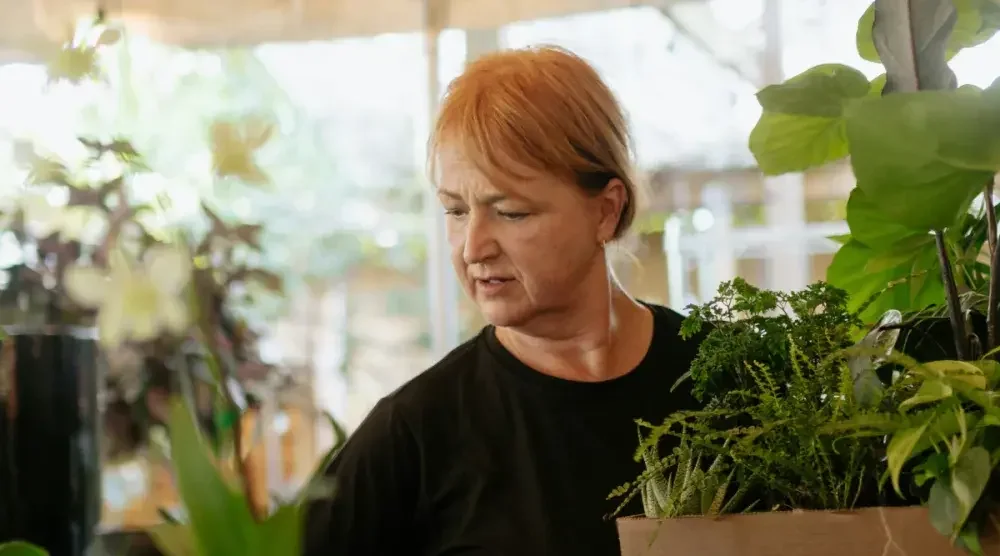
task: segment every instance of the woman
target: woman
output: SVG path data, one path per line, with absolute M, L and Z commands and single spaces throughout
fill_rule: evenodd
M 630 158 L 629 135 L 623 111 L 593 68 L 570 52 L 548 47 L 500 52 L 475 61 L 449 86 L 430 143 L 430 164 L 447 223 L 453 265 L 464 288 L 489 322 L 480 334 L 377 404 L 327 470 L 337 484 L 333 498 L 314 502 L 307 512 L 306 554 L 341 556 L 546 555 L 619 555 L 615 521 L 606 518 L 618 502 L 606 500 L 611 490 L 642 472 L 632 457 L 638 445 L 635 418 L 657 421 L 691 404 L 690 394 L 670 388 L 688 368 L 697 346 L 679 339 L 679 314 L 632 299 L 612 277 L 604 248 L 627 232 L 636 212 L 637 194 Z M 634 503 L 625 513 L 642 512 Z

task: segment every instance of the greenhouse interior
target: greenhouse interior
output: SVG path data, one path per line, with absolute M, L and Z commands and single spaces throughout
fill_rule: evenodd
M 993 177 L 1000 167 L 1000 37 L 1000 4 L 995 0 L 229 0 L 0 0 L 0 555 L 255 554 L 554 554 L 710 556 L 785 554 L 1000 554 L 1000 434 L 996 321 L 1000 297 Z M 462 225 L 438 189 L 452 182 L 429 171 L 439 121 L 476 67 L 542 47 L 586 62 L 612 93 L 629 125 L 633 173 L 643 197 L 628 234 L 600 243 L 610 282 L 608 343 L 632 321 L 616 314 L 617 292 L 677 315 L 682 337 L 711 324 L 696 356 L 664 343 L 659 366 L 695 381 L 711 413 L 741 393 L 739 431 L 699 413 L 667 418 L 682 406 L 622 417 L 623 449 L 546 412 L 528 414 L 521 391 L 499 389 L 501 414 L 481 425 L 489 407 L 471 392 L 492 341 L 517 365 L 547 374 L 525 327 L 504 324 L 503 287 L 544 288 L 543 279 L 463 277 L 455 257 L 471 267 L 473 232 L 510 234 L 482 249 L 508 250 L 494 259 L 541 261 L 549 248 L 543 235 L 522 245 L 539 214 L 474 228 L 476 207 Z M 621 466 L 598 471 L 586 454 L 571 480 L 596 480 L 574 500 L 552 485 L 536 496 L 518 493 L 552 483 L 558 454 L 521 454 L 535 442 L 574 447 L 578 440 L 595 452 L 620 451 Z M 671 525 L 680 517 L 801 510 L 857 511 L 856 531 L 819 534 L 820 523 L 717 521 L 729 527 Z M 495 72 L 470 111 L 514 86 L 540 107 L 530 75 Z M 639 488 L 625 521 L 565 507 L 616 509 L 609 492 L 621 483 Z M 377 484 L 383 464 L 416 481 L 398 487 L 420 493 L 412 508 Z M 715 460 L 760 504 L 718 509 L 732 492 L 713 476 Z M 866 507 L 922 510 L 916 525 L 894 518 L 871 530 Z M 662 334 L 657 309 L 633 331 L 653 339 L 631 363 L 645 366 Z M 906 344 L 924 323 L 940 326 L 941 354 Z M 338 469 L 328 506 L 303 494 Z M 431 416 L 472 406 L 450 429 L 430 431 Z M 763 395 L 757 373 L 780 368 L 783 377 Z M 725 396 L 716 389 L 712 371 L 742 385 Z M 586 95 L 568 82 L 556 85 L 567 105 Z M 644 553 L 629 537 L 663 527 Z M 586 360 L 617 367 L 616 345 Z M 614 408 L 627 396 L 644 408 L 640 391 L 618 389 Z M 482 448 L 488 469 L 441 461 L 477 459 Z M 858 459 L 847 460 L 829 435 L 841 436 Z M 761 531 L 794 528 L 783 545 Z M 406 430 L 405 438 L 376 436 L 390 424 Z M 534 522 L 549 511 L 564 514 L 549 527 Z M 485 134 L 506 125 L 509 113 L 485 124 Z M 674 389 L 647 394 L 670 405 Z M 629 368 L 607 377 L 624 388 Z M 599 122 L 561 122 L 595 132 Z M 605 307 L 603 294 L 576 304 Z M 868 398 L 867 379 L 877 382 L 878 400 Z M 328 534 L 324 519 L 346 522 Z M 373 498 L 395 509 L 372 509 Z

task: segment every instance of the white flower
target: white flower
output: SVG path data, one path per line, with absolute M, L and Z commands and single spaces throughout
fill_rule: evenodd
M 90 206 L 69 206 L 52 204 L 43 194 L 27 194 L 22 197 L 18 203 L 24 214 L 25 223 L 30 233 L 37 237 L 43 238 L 55 233 L 59 233 L 61 238 L 65 240 L 88 242 L 100 237 L 107 223 L 106 215 L 99 208 Z
M 184 249 L 166 246 L 157 246 L 149 249 L 140 264 L 132 263 L 117 251 L 112 255 L 107 274 L 98 268 L 74 265 L 66 269 L 64 284 L 69 297 L 81 305 L 98 310 L 97 324 L 102 344 L 108 347 L 118 346 L 126 340 L 143 341 L 154 339 L 164 332 L 182 335 L 188 326 L 189 318 L 184 291 L 189 282 L 191 274 L 191 260 Z

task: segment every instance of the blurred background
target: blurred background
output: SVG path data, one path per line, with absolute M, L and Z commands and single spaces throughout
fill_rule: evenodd
M 133 195 L 168 202 L 163 227 L 200 218 L 199 205 L 206 198 L 226 217 L 266 225 L 260 264 L 285 278 L 285 295 L 248 291 L 239 313 L 260 335 L 261 358 L 285 371 L 295 386 L 272 390 L 255 418 L 261 441 L 255 455 L 270 492 L 294 492 L 335 438 L 324 412 L 354 429 L 374 403 L 476 332 L 484 325 L 453 281 L 443 234 L 443 216 L 431 194 L 424 168 L 425 140 L 440 92 L 470 59 L 496 49 L 546 43 L 569 48 L 592 62 L 618 95 L 631 117 L 640 170 L 651 194 L 636 235 L 615 249 L 617 272 L 633 295 L 680 309 L 713 293 L 718 283 L 738 275 L 761 287 L 793 289 L 823 278 L 836 246 L 826 237 L 846 232 L 843 214 L 853 177 L 846 162 L 801 175 L 765 179 L 755 168 L 746 140 L 759 115 L 755 91 L 821 62 L 846 62 L 873 77 L 881 72 L 856 54 L 853 31 L 869 0 L 393 0 L 113 0 L 104 4 L 73 0 L 0 0 L 0 184 L 24 181 L 19 152 L 28 141 L 58 154 L 77 148 L 76 136 L 128 136 L 155 172 L 135 179 Z M 139 451 L 104 464 L 104 524 L 110 528 L 141 527 L 159 519 L 156 509 L 176 501 L 168 473 Z M 263 116 L 277 125 L 277 135 L 260 151 L 258 160 L 273 184 L 255 190 L 205 178 L 210 155 L 205 129 L 215 118 Z M 110 84 L 48 84 L 46 52 L 78 21 L 91 18 L 98 8 L 127 31 L 120 47 L 100 60 Z M 1000 44 L 994 43 L 959 55 L 952 64 L 961 81 L 987 87 L 992 76 L 976 69 L 1000 55 Z M 0 233 L 0 267 L 11 265 L 16 253 Z

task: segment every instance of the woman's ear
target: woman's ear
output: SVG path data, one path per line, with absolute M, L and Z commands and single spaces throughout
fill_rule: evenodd
M 628 189 L 622 180 L 614 177 L 598 195 L 600 215 L 598 230 L 598 240 L 602 243 L 613 240 L 626 206 L 629 201 Z

